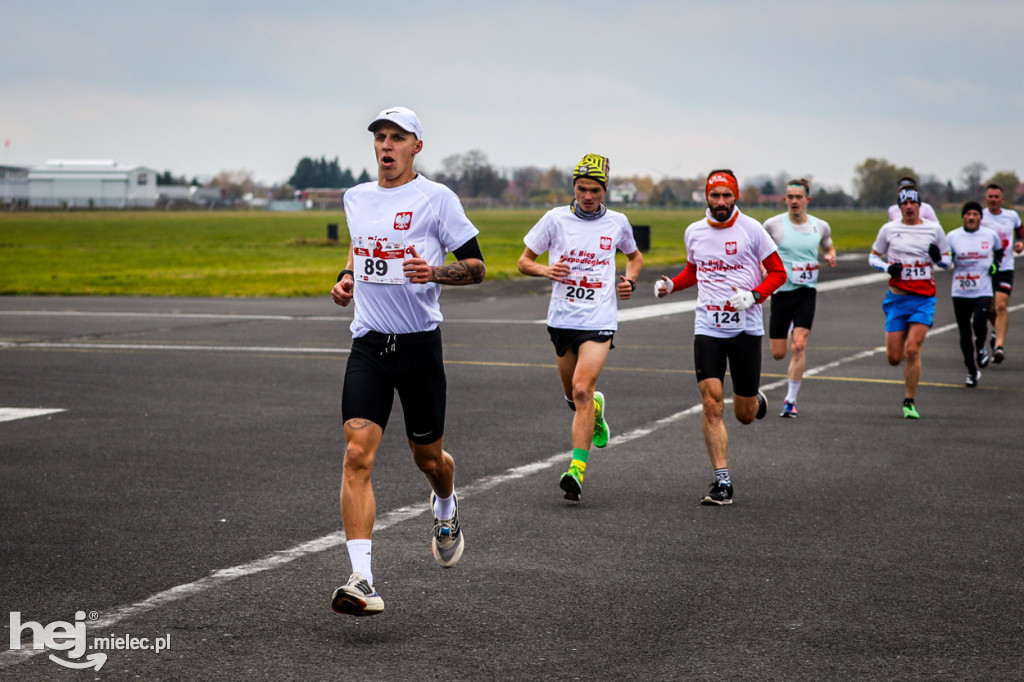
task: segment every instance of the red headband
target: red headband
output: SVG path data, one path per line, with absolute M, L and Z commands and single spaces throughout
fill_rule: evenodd
M 730 189 L 736 198 L 739 199 L 739 190 L 736 178 L 730 174 L 719 172 L 709 177 L 706 185 L 705 196 L 707 197 L 713 188 L 719 186 L 724 186 Z

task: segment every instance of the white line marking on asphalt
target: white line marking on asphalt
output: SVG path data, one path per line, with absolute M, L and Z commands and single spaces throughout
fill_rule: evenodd
M 338 531 L 271 554 L 251 562 L 217 571 L 203 578 L 167 589 L 138 602 L 117 607 L 101 616 L 98 620 L 89 622 L 90 630 L 112 627 L 132 617 L 213 589 L 239 578 L 249 576 L 286 565 L 297 559 L 341 546 L 347 541 L 344 532 Z M 499 474 L 484 477 L 459 489 L 460 498 L 465 500 L 510 481 L 521 479 L 562 464 L 572 455 L 568 450 L 537 461 L 509 469 Z M 608 450 L 644 437 L 689 416 L 702 413 L 702 404 L 697 404 L 674 414 L 611 438 L 604 450 Z M 382 515 L 375 520 L 374 530 L 379 533 L 399 523 L 419 517 L 429 511 L 429 502 L 394 509 Z M 29 642 L 23 641 L 21 649 L 13 649 L 0 653 L 0 669 L 15 665 L 47 650 L 33 650 Z M 869 356 L 883 349 L 864 351 L 807 371 L 807 374 Z M 775 387 L 785 383 L 781 381 L 771 385 Z
M 27 316 L 57 316 L 157 318 L 194 319 L 284 321 L 317 321 L 350 322 L 349 318 L 334 316 L 307 316 L 252 314 L 189 313 L 173 312 L 126 312 L 104 311 L 44 311 L 22 310 L 2 310 L 0 315 Z
M 38 409 L 26 408 L 8 408 L 0 407 L 0 422 L 11 421 L 57 413 L 65 411 L 64 409 L 36 408 Z
M 234 580 L 286 565 L 297 559 L 337 547 L 345 543 L 345 535 L 342 530 L 271 554 L 252 562 L 216 571 L 206 577 L 165 590 L 141 601 L 115 608 L 98 619 L 89 623 L 90 628 L 108 628 L 134 616 L 152 611 L 162 606 L 211 590 Z M 458 490 L 461 498 L 466 499 L 492 489 L 506 482 L 523 478 L 548 469 L 566 461 L 572 451 L 564 451 L 535 462 L 509 469 L 499 474 L 482 478 Z M 605 450 L 639 439 L 682 419 L 702 412 L 702 405 L 698 404 L 620 435 L 611 438 Z M 383 514 L 375 521 L 375 531 L 382 531 L 402 522 L 416 518 L 429 511 L 429 504 L 424 503 L 403 507 Z M 0 653 L 0 669 L 14 666 L 46 651 L 33 649 L 23 641 L 21 649 L 13 649 Z M 876 347 L 807 370 L 804 376 L 811 375 L 883 352 L 885 347 Z M 955 323 L 931 330 L 932 335 L 956 329 Z M 772 390 L 786 384 L 784 379 L 762 387 L 762 390 Z M 1010 309 L 1024 308 L 1022 304 Z
M 22 343 L 6 342 L 0 342 L 0 348 L 39 348 L 72 349 L 135 350 L 188 351 L 288 353 L 314 353 L 347 354 L 351 351 L 347 348 L 287 347 L 243 346 L 218 346 L 175 344 L 137 344 L 115 343 L 59 342 L 26 342 Z
M 1 315 L 100 317 L 155 318 L 229 320 L 284 321 L 349 322 L 350 318 L 338 316 L 302 316 L 280 315 L 193 313 L 110 312 L 96 311 L 38 311 L 0 310 Z M 618 322 L 624 322 L 679 314 L 695 310 L 696 300 L 688 300 L 668 303 L 659 303 L 618 311 Z M 818 291 L 827 291 L 873 283 L 885 280 L 888 276 L 884 273 L 873 273 L 865 275 L 818 283 Z M 520 324 L 539 325 L 547 323 L 546 319 L 516 320 L 456 319 L 446 318 L 444 322 L 454 324 Z
M 618 321 L 623 322 L 664 316 L 694 311 L 696 307 L 696 299 L 671 303 L 654 304 L 628 309 L 620 309 L 618 313 Z M 871 273 L 865 275 L 818 283 L 818 291 L 827 291 L 875 283 L 888 279 L 888 275 L 884 273 Z

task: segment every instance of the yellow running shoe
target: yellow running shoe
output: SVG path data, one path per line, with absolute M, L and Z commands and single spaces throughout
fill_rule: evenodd
M 565 499 L 575 502 L 580 501 L 585 468 L 585 463 L 577 460 L 573 460 L 568 471 L 562 475 L 559 482 L 559 487 L 565 492 Z
M 608 443 L 610 436 L 610 430 L 605 418 L 605 399 L 603 395 L 600 391 L 596 391 L 594 395 L 595 409 L 595 419 L 592 443 L 599 448 L 605 447 Z

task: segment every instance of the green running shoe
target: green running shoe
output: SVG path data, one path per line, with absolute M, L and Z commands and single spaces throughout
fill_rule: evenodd
M 562 475 L 559 482 L 559 487 L 565 492 L 565 499 L 575 502 L 579 502 L 582 489 L 582 484 L 584 476 L 584 469 L 579 467 L 574 460 L 567 472 Z
M 603 395 L 600 391 L 596 391 L 594 395 L 595 407 L 595 419 L 592 443 L 599 448 L 605 447 L 608 443 L 610 436 L 610 429 L 604 417 L 605 409 L 605 400 Z
M 903 415 L 904 419 L 919 419 L 920 416 L 913 401 L 905 400 L 902 407 Z

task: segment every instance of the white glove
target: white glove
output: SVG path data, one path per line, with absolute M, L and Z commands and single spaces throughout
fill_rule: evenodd
M 654 294 L 656 298 L 660 298 L 672 292 L 674 288 L 672 280 L 664 276 L 654 283 Z
M 737 291 L 729 300 L 734 309 L 738 311 L 742 311 L 751 307 L 755 304 L 755 300 L 752 291 Z

